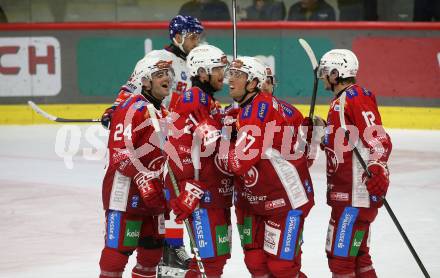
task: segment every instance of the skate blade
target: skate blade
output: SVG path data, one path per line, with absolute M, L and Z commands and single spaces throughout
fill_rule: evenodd
M 181 268 L 176 268 L 168 266 L 160 265 L 158 271 L 158 277 L 165 278 L 182 278 L 184 277 L 187 270 L 179 269 Z

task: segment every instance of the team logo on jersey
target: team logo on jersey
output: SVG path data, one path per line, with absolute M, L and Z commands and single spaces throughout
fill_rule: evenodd
M 248 104 L 250 105 L 248 105 L 243 108 L 241 118 L 244 119 L 249 118 L 251 116 L 252 112 L 252 105 Z
M 192 103 L 193 101 L 193 94 L 191 90 L 189 90 L 185 92 L 183 98 L 183 102 L 186 103 Z
M 182 71 L 181 74 L 181 78 L 182 80 L 186 80 L 187 78 L 186 72 Z
M 266 102 L 260 102 L 258 106 L 258 110 L 257 117 L 263 122 L 266 116 L 268 109 L 268 103 Z
M 207 106 L 208 104 L 208 97 L 206 93 L 200 91 L 199 98 L 199 102 L 204 105 Z
M 161 172 L 161 171 L 163 167 L 164 158 L 163 156 L 159 156 L 150 161 L 147 166 L 147 169 L 151 171 L 157 172 Z
M 257 183 L 259 176 L 258 170 L 257 170 L 255 166 L 252 166 L 242 177 L 242 178 L 244 181 L 244 185 L 249 188 L 255 186 L 256 182 Z
M 325 147 L 325 150 L 327 158 L 327 175 L 330 176 L 331 176 L 337 171 L 339 162 L 335 152 L 331 149 L 327 147 Z
M 214 161 L 215 165 L 219 171 L 226 175 L 231 176 L 233 176 L 234 175 L 229 172 L 228 173 L 227 159 L 223 159 L 219 158 L 219 154 L 217 153 L 215 156 Z

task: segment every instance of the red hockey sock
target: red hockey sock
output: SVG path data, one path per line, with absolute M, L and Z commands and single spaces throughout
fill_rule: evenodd
M 128 256 L 117 251 L 106 247 L 102 251 L 100 261 L 99 263 L 101 271 L 99 278 L 121 278 L 125 267 L 128 261 Z
M 152 278 L 156 277 L 156 269 L 162 255 L 162 248 L 151 249 L 139 248 L 137 250 L 137 262 L 136 266 L 132 270 L 132 278 L 146 278 L 144 277 Z
M 267 265 L 267 259 L 266 255 L 262 249 L 254 249 L 250 250 L 244 250 L 245 256 L 244 260 L 247 267 L 252 276 L 258 277 L 262 276 L 263 278 L 266 275 L 270 274 L 270 272 Z

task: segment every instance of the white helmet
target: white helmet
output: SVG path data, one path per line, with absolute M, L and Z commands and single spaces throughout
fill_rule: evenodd
M 232 62 L 228 70 L 235 70 L 243 72 L 247 74 L 247 81 L 249 82 L 257 78 L 258 82 L 257 86 L 260 90 L 262 86 L 266 79 L 266 66 L 258 59 L 253 57 L 247 56 L 241 56 Z
M 190 76 L 198 76 L 198 71 L 201 67 L 206 70 L 207 74 L 211 74 L 213 68 L 218 67 L 223 67 L 228 65 L 228 61 L 226 56 L 223 51 L 216 47 L 211 45 L 201 45 L 191 50 L 187 57 L 187 66 L 190 72 Z
M 359 63 L 357 58 L 355 54 L 351 51 L 347 49 L 334 49 L 329 51 L 322 56 L 319 66 L 317 74 L 318 78 L 321 78 L 327 75 L 330 75 L 331 72 L 336 69 L 339 73 L 339 77 L 344 78 L 355 77 L 359 68 Z
M 266 72 L 265 70 L 266 75 L 266 79 L 270 78 L 273 85 L 275 85 L 275 75 L 273 73 L 272 68 L 268 65 L 266 65 Z
M 137 94 L 141 93 L 142 89 L 142 82 L 143 78 L 150 80 L 152 79 L 152 75 L 156 72 L 166 69 L 168 70 L 168 73 L 172 81 L 174 81 L 174 72 L 172 66 L 172 60 L 173 58 L 171 53 L 165 50 L 153 50 L 145 55 L 142 59 L 138 61 L 132 74 L 125 86 L 133 93 Z

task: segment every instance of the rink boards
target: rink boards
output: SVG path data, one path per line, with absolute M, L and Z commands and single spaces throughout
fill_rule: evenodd
M 440 108 L 430 107 L 413 107 L 391 106 L 380 106 L 380 110 L 384 126 L 388 128 L 413 129 L 440 129 Z M 99 118 L 107 107 L 108 108 L 109 104 L 49 104 L 45 105 L 40 105 L 41 108 L 50 113 L 59 117 L 70 118 Z M 36 114 L 28 105 L 0 105 L 0 125 L 44 124 L 49 123 L 54 123 Z M 328 111 L 328 105 L 317 105 L 315 114 L 325 118 Z M 309 110 L 309 105 L 301 104 L 303 105 L 296 105 L 303 115 L 307 115 Z

